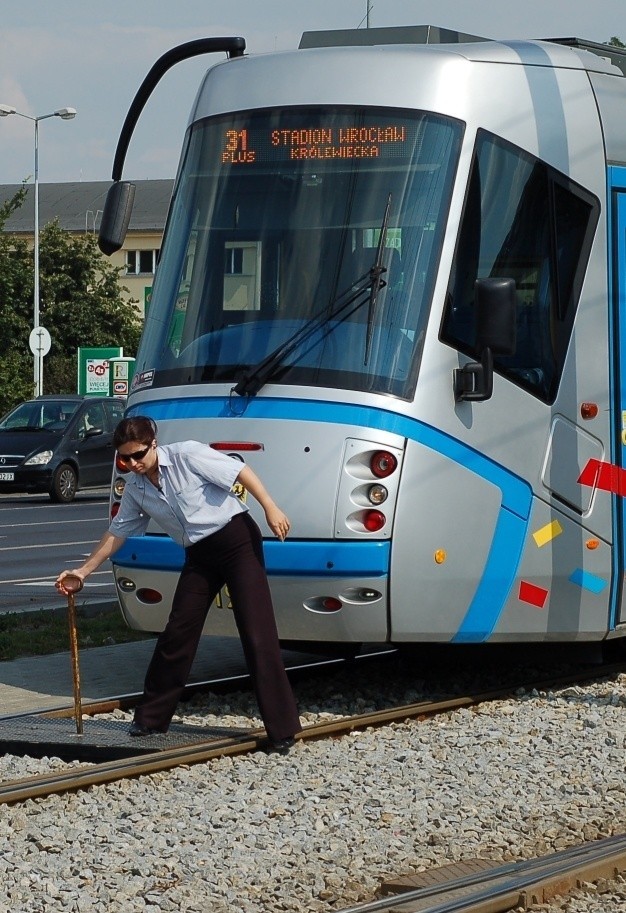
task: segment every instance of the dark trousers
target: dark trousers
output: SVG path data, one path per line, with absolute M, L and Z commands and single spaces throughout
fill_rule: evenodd
M 223 585 L 227 584 L 244 653 L 261 714 L 269 738 L 274 741 L 290 737 L 301 729 L 296 703 L 282 660 L 270 592 L 265 571 L 261 535 L 257 525 L 247 512 L 234 517 L 224 528 L 186 549 L 186 559 L 174 596 L 171 613 L 164 631 L 159 636 L 146 675 L 143 696 L 134 717 L 142 727 L 166 732 L 189 675 L 209 607 Z

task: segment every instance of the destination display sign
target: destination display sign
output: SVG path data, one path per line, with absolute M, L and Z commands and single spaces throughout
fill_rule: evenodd
M 396 123 L 372 123 L 361 125 L 350 124 L 340 125 L 335 124 L 327 126 L 304 126 L 272 129 L 251 127 L 223 130 L 221 164 L 242 165 L 266 162 L 311 160 L 328 161 L 335 159 L 367 159 L 411 156 L 419 126 Z

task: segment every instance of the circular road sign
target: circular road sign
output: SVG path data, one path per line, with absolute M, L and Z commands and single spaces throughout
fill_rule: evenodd
M 37 326 L 31 332 L 29 338 L 29 345 L 31 352 L 35 355 L 45 356 L 50 351 L 51 345 L 51 337 L 49 331 L 45 328 L 41 326 Z

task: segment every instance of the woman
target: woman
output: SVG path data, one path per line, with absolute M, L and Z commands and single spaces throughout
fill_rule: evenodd
M 146 416 L 122 419 L 114 433 L 113 441 L 119 457 L 131 470 L 118 513 L 94 550 L 81 567 L 61 573 L 56 582 L 57 589 L 67 595 L 63 580 L 69 573 L 83 580 L 119 549 L 127 537 L 144 534 L 151 518 L 185 548 L 185 561 L 173 599 L 172 608 L 166 627 L 158 638 L 146 676 L 143 694 L 129 732 L 133 737 L 166 732 L 188 677 L 209 607 L 222 586 L 227 585 L 244 653 L 272 750 L 287 753 L 301 727 L 294 698 L 282 661 L 269 587 L 264 567 L 261 532 L 243 503 L 231 490 L 235 482 L 241 483 L 263 508 L 269 528 L 282 542 L 290 529 L 289 520 L 273 501 L 257 476 L 248 466 L 195 440 L 157 447 L 155 422 Z

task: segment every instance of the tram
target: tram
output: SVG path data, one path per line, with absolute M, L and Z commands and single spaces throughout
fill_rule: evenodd
M 156 419 L 161 443 L 194 438 L 249 462 L 293 523 L 288 541 L 275 541 L 254 503 L 249 506 L 261 528 L 280 636 L 284 642 L 353 643 L 576 641 L 599 642 L 626 634 L 625 570 L 626 416 L 626 82 L 622 55 L 615 49 L 574 39 L 495 41 L 426 26 L 306 33 L 294 51 L 248 56 L 243 38 L 202 39 L 174 49 L 155 64 L 134 99 L 120 136 L 99 241 L 105 254 L 122 247 L 135 187 L 121 178 L 125 154 L 142 107 L 162 75 L 176 62 L 207 51 L 227 54 L 207 71 L 191 109 L 127 411 Z M 113 559 L 122 612 L 131 626 L 157 632 L 165 623 L 184 552 L 155 527 L 145 537 L 129 540 Z M 226 592 L 208 615 L 206 634 L 234 631 Z M 125 466 L 114 472 L 112 511 L 122 494 Z

